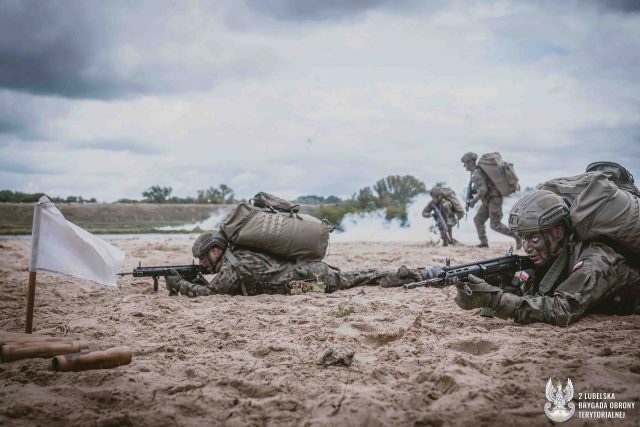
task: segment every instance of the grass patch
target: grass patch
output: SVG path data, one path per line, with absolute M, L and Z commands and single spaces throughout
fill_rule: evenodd
M 367 310 L 364 308 L 351 305 L 347 305 L 339 304 L 338 306 L 329 311 L 329 316 L 340 318 L 344 318 L 356 313 L 361 313 Z

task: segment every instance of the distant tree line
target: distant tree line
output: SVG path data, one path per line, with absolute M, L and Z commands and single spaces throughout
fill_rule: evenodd
M 334 205 L 323 204 L 314 210 L 314 216 L 331 221 L 334 225 L 339 226 L 344 216 L 350 213 L 362 213 L 374 211 L 380 209 L 385 209 L 387 220 L 399 219 L 403 225 L 407 225 L 408 219 L 407 208 L 414 197 L 427 191 L 424 183 L 411 175 L 392 175 L 377 181 L 375 185 L 362 188 L 349 199 Z
M 314 205 L 321 204 L 337 204 L 342 202 L 342 199 L 334 195 L 331 195 L 327 197 L 322 196 L 310 195 L 306 195 L 304 196 L 300 196 L 292 201 L 300 204 L 310 204 Z
M 339 226 L 344 216 L 350 213 L 363 213 L 385 208 L 387 220 L 398 219 L 404 224 L 408 224 L 407 209 L 413 198 L 418 195 L 427 191 L 424 183 L 411 175 L 392 175 L 379 180 L 372 186 L 363 188 L 349 198 L 345 200 L 333 195 L 327 197 L 314 195 L 301 196 L 292 201 L 296 203 L 318 205 L 313 212 L 314 216 L 331 221 L 334 225 Z M 196 196 L 180 198 L 172 195 L 172 187 L 156 185 L 150 187 L 142 192 L 143 199 L 120 199 L 116 203 L 201 204 L 233 204 L 238 202 L 232 189 L 225 184 L 220 184 L 217 188 L 213 187 L 203 190 L 198 190 Z M 31 194 L 6 190 L 0 192 L 0 202 L 13 202 L 32 203 L 37 202 L 45 193 L 37 193 Z M 72 196 L 65 198 L 49 197 L 54 203 L 86 202 L 96 202 L 95 198 L 85 199 L 81 196 Z M 435 185 L 444 185 L 443 182 Z
M 46 195 L 45 193 L 26 193 L 18 191 L 15 192 L 10 190 L 0 190 L 0 202 L 19 203 L 33 203 L 38 202 L 41 197 Z M 95 203 L 97 199 L 93 198 L 86 199 L 81 196 L 70 196 L 65 198 L 46 196 L 54 203 Z
M 198 190 L 196 196 L 192 197 L 190 196 L 183 198 L 171 196 L 173 189 L 170 187 L 155 185 L 150 187 L 142 192 L 143 199 L 139 200 L 131 199 L 119 199 L 116 203 L 153 203 L 184 204 L 191 204 L 195 203 L 202 204 L 232 204 L 237 202 L 234 192 L 231 188 L 224 184 L 220 184 L 218 188 L 210 187 L 205 190 Z

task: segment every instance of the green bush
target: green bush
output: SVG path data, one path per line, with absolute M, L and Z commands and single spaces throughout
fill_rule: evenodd
M 361 209 L 354 205 L 350 203 L 344 203 L 346 204 L 328 205 L 321 205 L 316 208 L 313 212 L 313 216 L 322 219 L 326 219 L 337 228 L 340 229 L 340 225 L 344 216 L 350 213 L 364 212 L 365 210 Z

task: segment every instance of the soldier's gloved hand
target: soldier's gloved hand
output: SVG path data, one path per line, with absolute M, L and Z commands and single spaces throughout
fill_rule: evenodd
M 469 203 L 470 208 L 474 208 L 477 202 L 476 200 L 471 200 Z
M 454 300 L 457 305 L 461 308 L 467 310 L 484 307 L 488 307 L 494 309 L 497 305 L 503 292 L 501 288 L 489 284 L 476 276 L 469 274 L 467 283 L 456 283 L 457 294 Z
M 430 218 L 432 215 L 431 211 L 427 211 L 429 212 L 423 212 L 422 216 L 425 218 Z
M 209 282 L 203 277 L 202 276 L 198 276 L 197 278 L 190 282 L 192 283 L 205 286 L 209 286 Z
M 184 280 L 180 274 L 174 269 L 170 269 L 170 275 L 165 276 L 166 287 L 169 291 L 171 295 L 177 295 L 179 291 L 182 279 Z

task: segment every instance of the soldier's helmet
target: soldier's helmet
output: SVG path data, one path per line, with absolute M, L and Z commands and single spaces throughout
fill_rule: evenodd
M 569 224 L 569 208 L 563 198 L 550 191 L 544 190 L 536 190 L 526 195 L 516 203 L 510 211 L 509 220 L 509 226 L 510 230 L 518 234 L 531 233 L 529 232 L 543 231 L 553 226 L 563 223 L 568 226 Z
M 442 187 L 436 186 L 429 191 L 430 196 L 433 198 L 443 195 Z
M 463 163 L 473 160 L 477 160 L 478 156 L 476 153 L 471 152 L 467 152 L 462 156 L 461 161 Z
M 220 232 L 216 230 L 210 231 L 205 231 L 197 238 L 192 247 L 193 258 L 198 258 L 202 255 L 206 253 L 211 247 L 215 246 L 224 249 L 228 246 L 228 242 Z
M 609 175 L 616 184 L 633 184 L 634 180 L 633 175 L 625 168 L 619 164 L 614 162 L 604 161 L 599 161 L 591 163 L 587 166 L 585 172 L 601 171 Z

